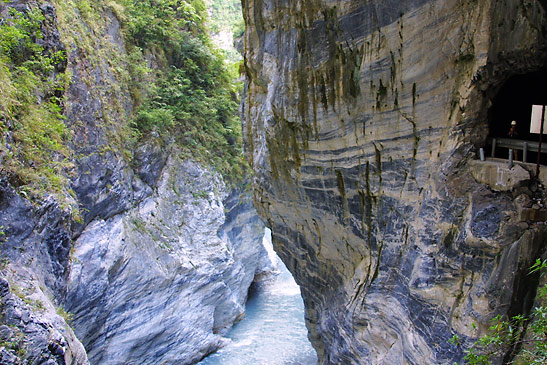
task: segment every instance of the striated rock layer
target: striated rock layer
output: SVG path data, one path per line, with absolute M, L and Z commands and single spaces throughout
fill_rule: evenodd
M 405 1 L 365 0 L 326 1 L 243 0 L 247 29 L 245 37 L 246 98 L 243 107 L 247 154 L 255 173 L 255 205 L 272 230 L 275 248 L 302 288 L 309 335 L 322 363 L 413 364 L 461 362 L 464 349 L 487 328 L 492 316 L 527 312 L 536 286 L 526 270 L 544 247 L 546 227 L 539 214 L 528 214 L 542 194 L 529 174 L 510 186 L 492 187 L 472 176 L 470 163 L 489 134 L 488 110 L 500 86 L 512 75 L 542 70 L 546 67 L 546 23 L 544 1 L 409 0 Z M 455 334 L 461 338 L 461 347 L 447 343 Z
M 86 351 L 67 322 L 66 312 L 59 305 L 67 290 L 66 282 L 69 272 L 69 260 L 71 244 L 69 223 L 71 217 L 52 199 L 48 199 L 39 207 L 35 207 L 15 192 L 6 181 L 0 179 L 0 243 L 2 258 L 0 269 L 0 364 L 89 364 Z

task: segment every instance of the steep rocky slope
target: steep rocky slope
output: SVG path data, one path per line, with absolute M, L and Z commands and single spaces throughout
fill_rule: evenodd
M 176 140 L 177 135 L 160 130 L 137 134 L 130 123 L 138 106 L 134 80 L 128 70 L 141 65 L 146 72 L 144 84 L 153 83 L 151 67 L 161 73 L 162 54 L 130 54 L 125 40 L 128 2 L 38 1 L 0 2 L 0 74 L 1 79 L 0 128 L 2 139 L 0 152 L 0 364 L 47 364 L 193 363 L 223 344 L 221 335 L 243 316 L 247 291 L 253 280 L 273 269 L 262 244 L 264 226 L 250 203 L 249 192 L 226 185 L 222 176 L 204 163 L 193 160 L 187 147 Z M 55 113 L 52 118 L 26 118 L 26 111 L 50 103 Z M 23 133 L 31 121 L 46 129 L 45 135 Z M 27 99 L 17 100 L 17 82 L 28 81 L 21 90 Z M 56 130 L 47 129 L 54 120 L 63 122 Z M 43 153 L 49 162 L 33 158 Z M 230 148 L 237 149 L 237 144 L 230 140 Z M 60 86 L 54 83 L 59 80 L 68 81 Z M 55 66 L 41 67 L 49 61 Z M 225 155 L 227 162 L 233 151 Z
M 45 201 L 40 207 L 36 207 L 16 193 L 6 181 L 2 181 L 0 189 L 0 223 L 2 227 L 2 267 L 0 273 L 0 281 L 2 288 L 0 294 L 0 362 L 7 364 L 22 364 L 24 359 L 29 363 L 35 364 L 49 361 L 54 364 L 60 363 L 88 364 L 87 357 L 84 348 L 67 323 L 67 317 L 60 306 L 67 290 L 66 280 L 68 275 L 71 243 L 70 216 L 52 199 Z
M 300 1 L 246 0 L 242 2 L 247 26 L 245 60 L 247 78 L 244 124 L 247 153 L 255 173 L 254 187 L 256 208 L 272 230 L 275 247 L 302 288 L 310 337 L 322 363 L 418 364 L 459 362 L 471 341 L 485 331 L 492 316 L 527 312 L 534 294 L 534 279 L 527 275 L 527 269 L 544 248 L 546 227 L 540 213 L 528 214 L 533 204 L 542 200 L 542 191 L 527 172 L 512 185 L 496 186 L 495 180 L 489 185 L 470 163 L 489 136 L 488 111 L 498 90 L 510 76 L 546 69 L 546 22 L 544 2 L 531 0 L 475 1 L 461 0 L 357 1 Z M 447 342 L 456 334 L 461 340 L 460 347 Z M 513 174 L 513 170 L 497 167 L 497 173 Z
M 267 257 L 264 247 L 258 244 L 263 237 L 264 227 L 253 210 L 232 208 L 225 219 L 223 200 L 227 194 L 221 179 L 194 163 L 181 161 L 174 152 L 169 158 L 160 177 L 156 192 L 142 201 L 135 208 L 106 220 L 97 220 L 90 224 L 75 242 L 73 260 L 68 288 L 67 310 L 74 314 L 73 324 L 78 338 L 82 339 L 92 364 L 134 363 L 151 364 L 160 362 L 192 364 L 222 345 L 221 335 L 243 316 L 247 292 L 255 276 L 264 268 L 259 266 L 260 257 Z M 219 232 L 226 237 L 233 237 L 237 240 L 219 238 Z

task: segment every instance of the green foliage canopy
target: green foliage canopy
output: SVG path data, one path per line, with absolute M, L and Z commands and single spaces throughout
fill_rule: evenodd
M 141 135 L 145 136 L 153 131 L 167 136 L 174 137 L 187 153 L 198 160 L 211 164 L 231 182 L 241 180 L 245 165 L 242 155 L 241 127 L 237 112 L 239 86 L 234 83 L 236 73 L 230 71 L 221 52 L 213 47 L 206 25 L 207 15 L 205 4 L 200 0 L 187 1 L 181 0 L 148 0 L 144 1 L 122 0 L 127 10 L 126 38 L 128 45 L 144 57 L 148 54 L 163 55 L 165 67 L 156 68 L 154 79 L 139 107 L 131 126 Z
M 31 9 L 23 13 L 11 8 L 9 17 L 0 23 L 0 128 L 2 139 L 0 150 L 1 170 L 15 186 L 19 186 L 28 193 L 39 196 L 46 192 L 63 194 L 66 187 L 66 171 L 71 165 L 69 161 L 70 151 L 66 144 L 70 134 L 64 123 L 62 105 L 62 96 L 67 83 L 67 77 L 60 66 L 66 59 L 64 51 L 45 50 L 39 41 L 43 39 L 42 26 L 44 17 L 39 9 Z
M 99 51 L 99 44 L 85 40 L 106 32 L 105 12 L 112 11 L 120 22 L 127 53 L 107 60 L 119 83 L 124 83 L 131 92 L 136 106 L 133 119 L 116 123 L 121 135 L 115 135 L 112 145 L 124 149 L 121 154 L 128 157 L 132 144 L 151 134 L 158 134 L 166 141 L 174 140 L 186 155 L 215 168 L 231 182 L 241 181 L 246 167 L 242 154 L 241 129 L 237 113 L 239 86 L 233 82 L 237 75 L 226 64 L 222 54 L 212 46 L 207 27 L 207 10 L 203 0 L 82 0 L 78 1 L 55 2 L 59 20 L 74 28 L 64 31 L 66 45 L 77 48 L 97 68 L 108 53 Z M 0 133 L 2 140 L 0 147 L 0 168 L 14 185 L 38 197 L 47 192 L 65 196 L 69 193 L 67 177 L 70 173 L 72 156 L 68 146 L 71 136 L 64 119 L 64 94 L 71 76 L 65 71 L 66 52 L 45 49 L 43 40 L 48 30 L 44 16 L 39 8 L 30 7 L 28 11 L 21 12 L 11 9 L 10 16 L 0 22 Z M 102 100 L 105 107 L 120 107 L 121 103 Z

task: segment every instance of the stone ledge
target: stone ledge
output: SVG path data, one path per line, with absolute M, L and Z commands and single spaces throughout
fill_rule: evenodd
M 517 162 L 509 170 L 507 161 L 499 159 L 487 159 L 486 161 L 474 160 L 470 162 L 471 174 L 477 182 L 485 184 L 489 186 L 496 191 L 509 191 L 514 189 L 530 180 L 531 176 L 530 171 Z

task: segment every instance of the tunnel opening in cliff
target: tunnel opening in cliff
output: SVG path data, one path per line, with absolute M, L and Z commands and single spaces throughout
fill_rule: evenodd
M 547 105 L 547 67 L 540 70 L 524 74 L 514 75 L 510 77 L 504 82 L 495 96 L 492 100 L 492 105 L 488 111 L 489 133 L 489 138 L 510 138 L 509 133 L 512 121 L 516 121 L 517 137 L 512 137 L 519 140 L 535 142 L 539 141 L 539 134 L 534 133 L 530 133 L 532 105 Z M 547 165 L 547 136 L 544 134 L 543 139 L 541 159 L 541 164 Z M 495 157 L 507 158 L 509 149 L 496 147 Z M 528 162 L 535 162 L 537 158 L 537 152 L 528 152 Z

